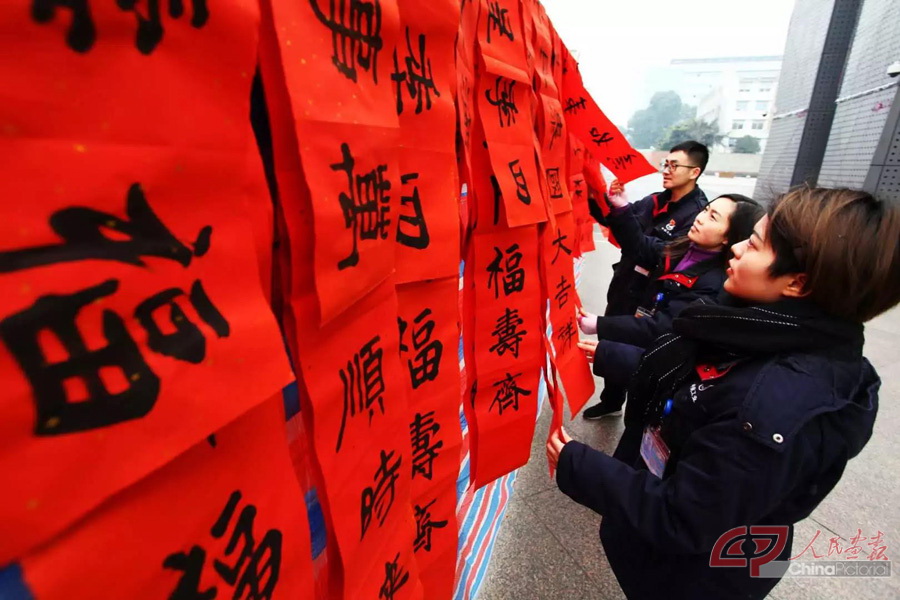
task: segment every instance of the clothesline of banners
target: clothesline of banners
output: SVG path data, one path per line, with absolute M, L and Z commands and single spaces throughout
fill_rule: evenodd
M 456 484 L 461 454 L 460 405 L 468 421 L 472 486 L 480 487 L 528 462 L 541 380 L 544 376 L 556 425 L 563 421 L 562 390 L 574 414 L 594 390 L 590 370 L 578 350 L 573 259 L 594 248 L 587 196 L 604 192 L 601 163 L 625 182 L 654 170 L 607 119 L 584 88 L 577 66 L 537 0 L 293 0 L 175 1 L 15 0 L 0 7 L 0 29 L 11 60 L 0 61 L 0 142 L 3 146 L 0 269 L 4 292 L 0 298 L 0 469 L 7 481 L 0 503 L 0 595 L 16 598 L 347 598 L 451 598 L 457 561 Z M 315 484 L 334 561 L 323 575 L 312 567 L 306 504 L 297 477 Z M 297 380 L 300 414 L 285 413 L 283 389 Z M 285 419 L 299 419 L 307 435 L 287 441 Z M 466 368 L 463 377 L 456 352 L 461 339 Z

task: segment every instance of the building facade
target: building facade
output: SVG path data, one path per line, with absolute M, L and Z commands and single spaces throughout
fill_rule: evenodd
M 887 67 L 900 58 L 900 3 L 896 0 L 797 0 L 789 30 L 780 85 L 775 99 L 768 145 L 764 154 L 756 194 L 762 198 L 772 197 L 800 184 L 863 188 L 883 196 L 900 200 L 900 77 L 889 77 Z

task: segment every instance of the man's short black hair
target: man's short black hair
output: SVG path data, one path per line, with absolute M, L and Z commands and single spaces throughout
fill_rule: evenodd
M 670 149 L 670 153 L 681 151 L 686 153 L 694 166 L 700 167 L 702 175 L 709 161 L 709 150 L 707 146 L 696 141 L 690 140 L 678 144 Z

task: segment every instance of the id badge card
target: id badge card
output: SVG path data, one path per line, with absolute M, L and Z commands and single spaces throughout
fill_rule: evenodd
M 635 264 L 634 271 L 644 276 L 649 276 L 650 272 L 649 270 L 642 267 L 638 265 L 636 265 Z
M 665 470 L 666 465 L 670 455 L 670 451 L 660 435 L 658 427 L 646 427 L 643 434 L 640 450 L 641 456 L 651 473 L 661 479 Z
M 634 316 L 637 318 L 653 318 L 656 311 L 651 309 L 647 309 L 643 307 L 638 307 L 636 311 Z

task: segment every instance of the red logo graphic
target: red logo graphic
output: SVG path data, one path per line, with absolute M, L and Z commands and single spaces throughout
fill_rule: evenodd
M 760 573 L 760 567 L 776 559 L 786 547 L 789 534 L 789 526 L 740 526 L 727 531 L 718 539 L 711 552 L 709 567 L 745 567 L 749 565 L 751 577 L 758 577 Z M 747 553 L 744 548 L 747 539 L 754 544 L 752 554 Z

